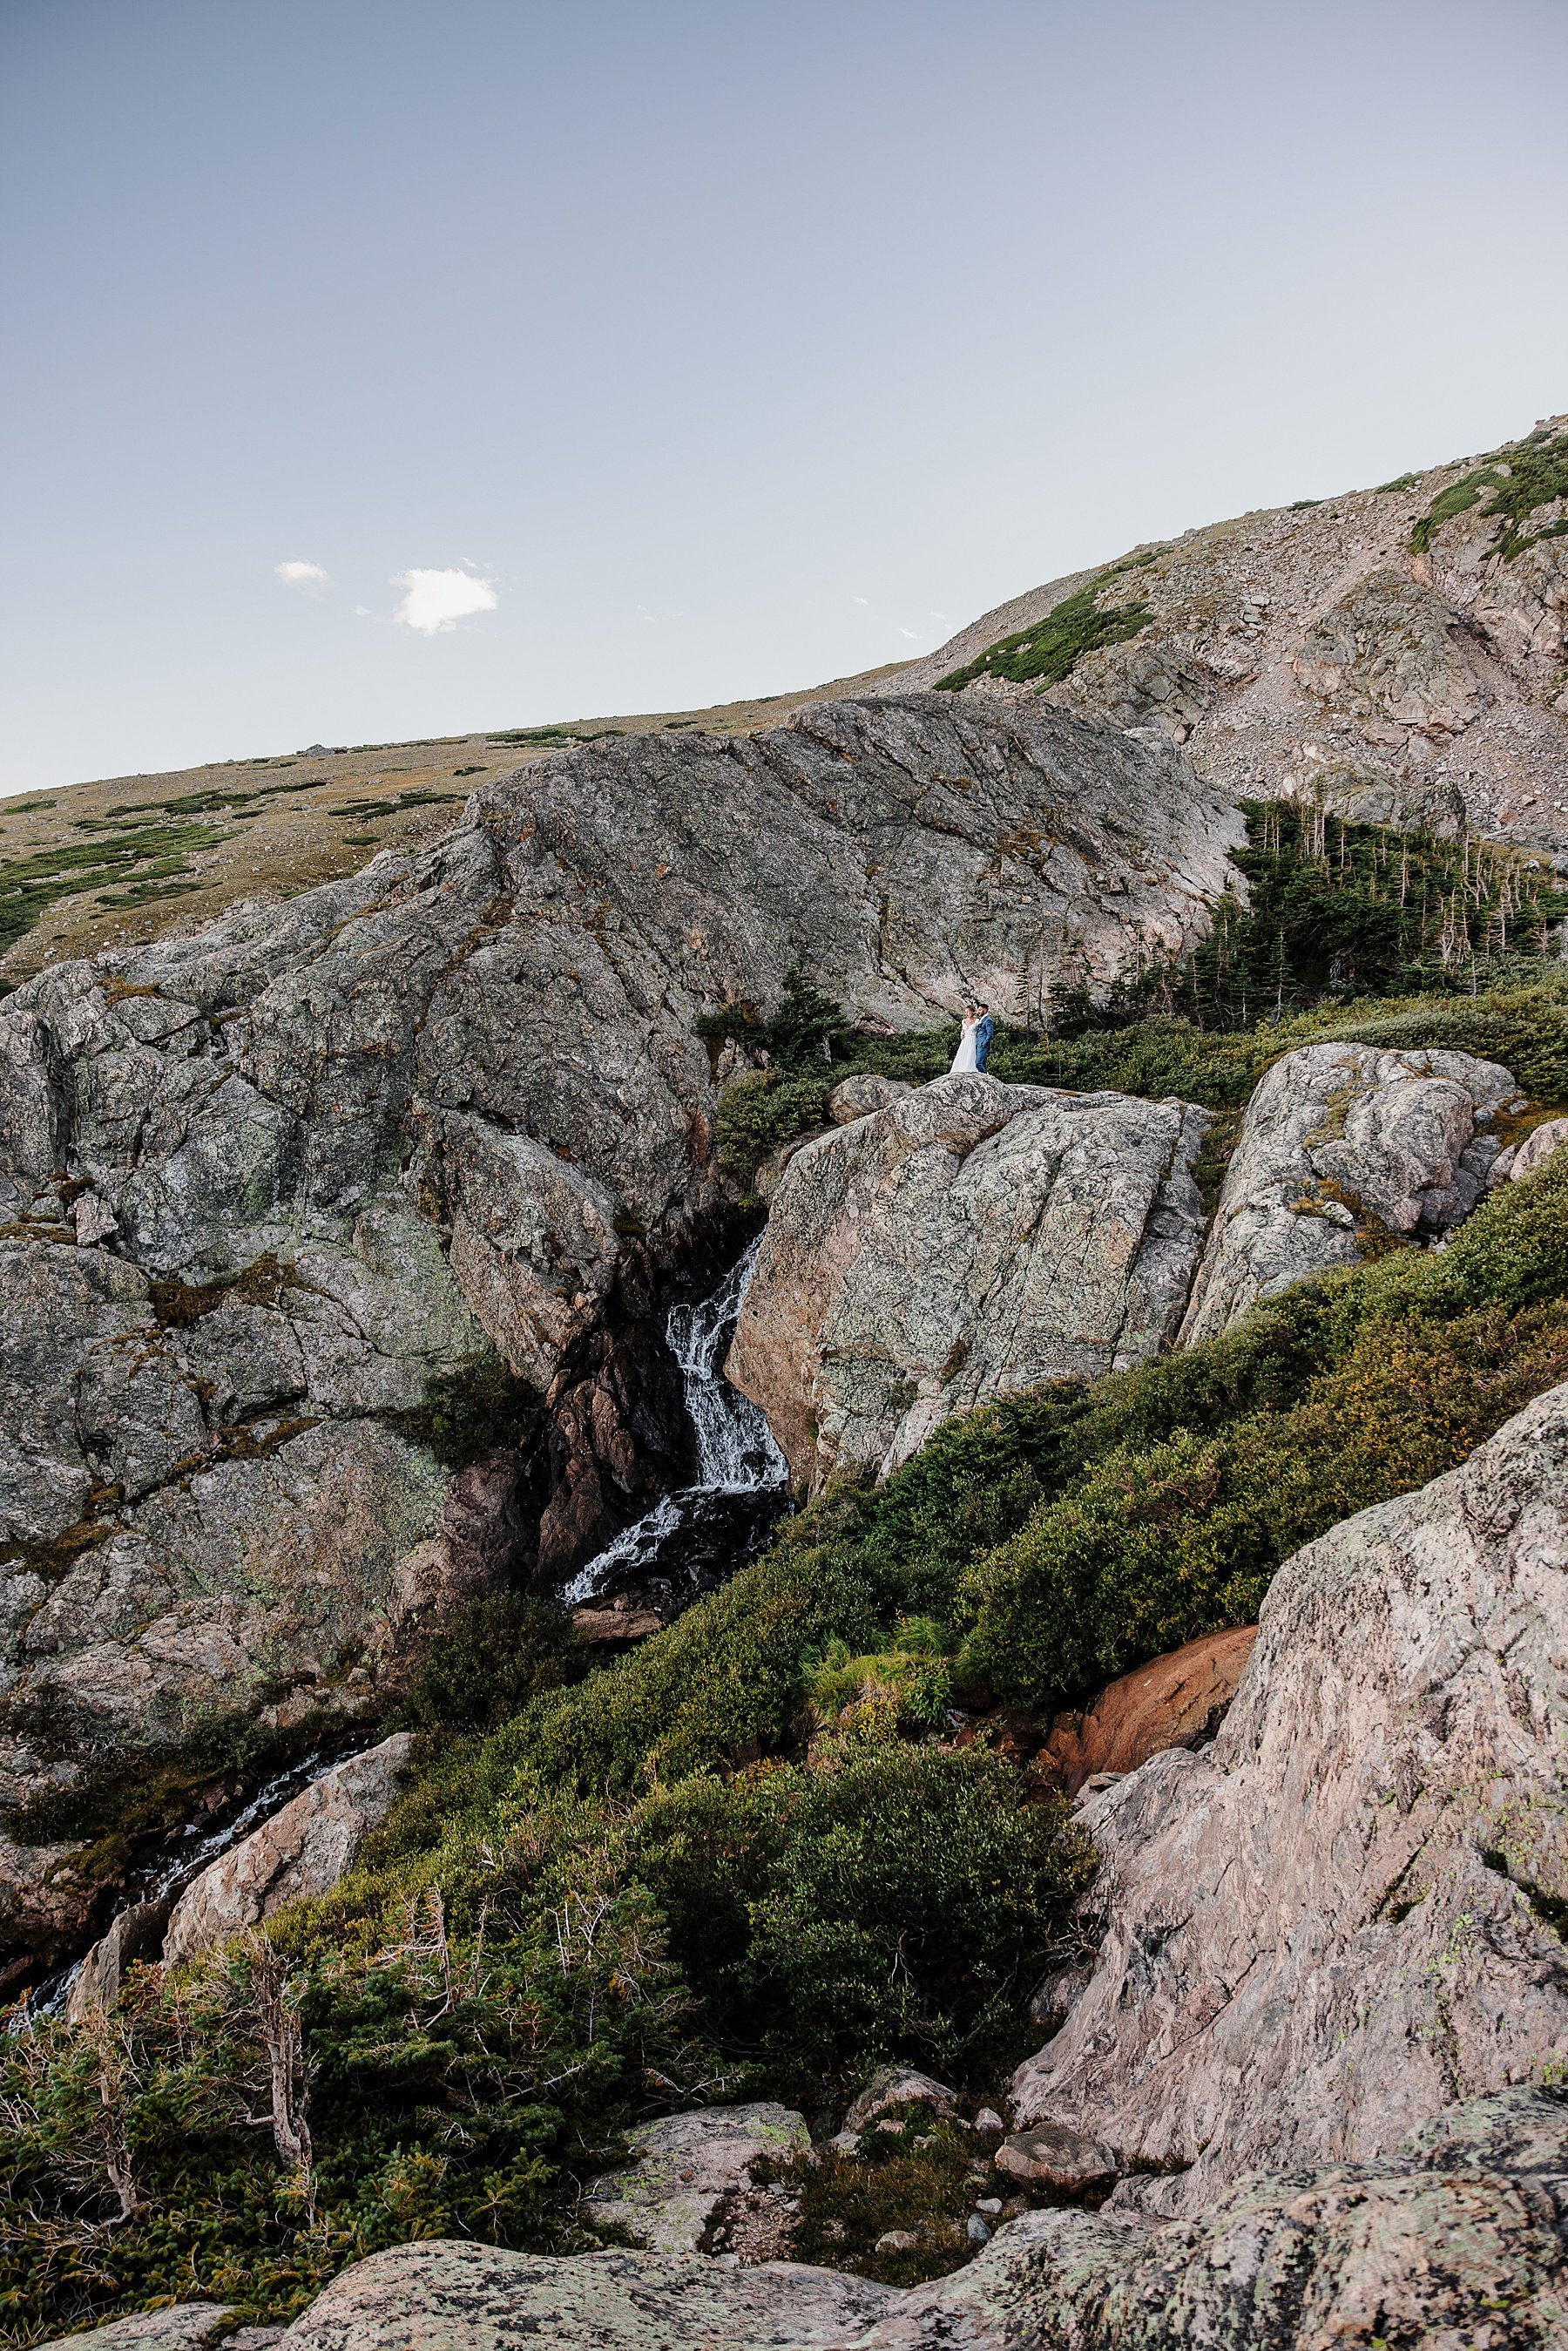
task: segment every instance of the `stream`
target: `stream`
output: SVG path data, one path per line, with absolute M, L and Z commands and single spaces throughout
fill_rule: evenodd
M 718 1588 L 758 1547 L 789 1505 L 789 1470 L 760 1410 L 725 1379 L 721 1367 L 756 1261 L 758 1240 L 731 1267 L 706 1299 L 669 1310 L 666 1339 L 680 1370 L 698 1465 L 695 1482 L 667 1495 L 575 1575 L 559 1595 L 567 1606 L 626 1598 L 669 1619 L 705 1593 Z M 142 1904 L 175 1899 L 196 1876 L 317 1780 L 385 1734 L 384 1724 L 329 1739 L 267 1780 L 215 1825 L 210 1814 L 162 1835 L 129 1870 L 114 1916 Z M 85 1954 L 80 1953 L 38 1982 L 12 2022 L 61 2014 Z M 104 1919 L 92 1940 L 111 1922 Z
M 788 1506 L 789 1470 L 760 1410 L 724 1377 L 722 1367 L 756 1263 L 760 1236 L 700 1303 L 672 1307 L 666 1321 L 666 1340 L 682 1374 L 686 1408 L 694 1435 L 698 1476 L 693 1484 L 663 1496 L 645 1516 L 618 1535 L 566 1584 L 559 1597 L 567 1607 L 605 1603 L 623 1596 L 657 1609 L 666 1619 L 722 1583 L 756 1548 Z
M 125 1876 L 123 1898 L 94 1931 L 88 1949 L 105 1933 L 116 1916 L 145 1904 L 175 1899 L 208 1866 L 265 1823 L 309 1785 L 383 1736 L 382 1727 L 334 1738 L 296 1760 L 262 1784 L 241 1806 L 214 1827 L 197 1820 L 168 1833 Z M 29 1993 L 22 2015 L 26 2020 L 61 2013 L 86 1952 L 78 1955 L 44 1978 Z

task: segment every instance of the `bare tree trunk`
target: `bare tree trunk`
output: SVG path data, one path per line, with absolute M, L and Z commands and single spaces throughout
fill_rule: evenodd
M 109 2185 L 119 2203 L 119 2221 L 130 2220 L 139 2202 L 127 2133 L 124 2053 L 113 2024 L 100 2005 L 88 2011 L 85 2026 L 96 2056 L 102 2125 L 103 2160 Z
M 289 2000 L 281 1963 L 269 1938 L 259 1933 L 250 1936 L 252 2006 L 269 2067 L 272 2133 L 279 2161 L 298 2174 L 312 2212 L 314 2209 L 313 2148 L 306 2114 L 308 2096 L 308 2073 L 298 2011 Z

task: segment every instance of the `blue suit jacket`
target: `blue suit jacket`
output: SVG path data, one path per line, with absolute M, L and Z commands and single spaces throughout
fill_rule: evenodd
M 978 1027 L 975 1033 L 975 1054 L 977 1069 L 983 1071 L 987 1068 L 987 1057 L 990 1044 L 995 1032 L 995 1021 L 988 1012 Z

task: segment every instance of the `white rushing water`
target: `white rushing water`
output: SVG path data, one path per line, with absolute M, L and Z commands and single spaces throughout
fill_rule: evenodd
M 696 1439 L 698 1479 L 692 1486 L 665 1496 L 648 1513 L 581 1569 L 561 1594 L 566 1605 L 577 1605 L 592 1599 L 611 1583 L 651 1567 L 666 1541 L 708 1496 L 774 1492 L 787 1484 L 788 1468 L 760 1410 L 724 1377 L 721 1366 L 751 1280 L 760 1246 L 760 1236 L 703 1301 L 672 1308 L 666 1322 L 666 1340 L 682 1373 L 686 1407 Z
M 376 1730 L 361 1736 L 357 1743 L 315 1750 L 302 1757 L 261 1786 L 244 1805 L 218 1828 L 203 1832 L 200 1823 L 188 1823 L 168 1838 L 157 1870 L 118 1906 L 117 1911 L 178 1896 L 200 1873 L 304 1790 L 381 1735 Z M 24 2029 L 38 2017 L 60 2015 L 84 1960 L 78 1959 L 47 1977 L 9 2021 L 12 2032 Z

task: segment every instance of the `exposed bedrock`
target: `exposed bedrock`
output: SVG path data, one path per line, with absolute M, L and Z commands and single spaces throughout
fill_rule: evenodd
M 161 1950 L 165 1960 L 177 1963 L 261 1921 L 288 1904 L 324 1894 L 341 1880 L 368 1832 L 386 1818 L 408 1765 L 411 1737 L 400 1731 L 340 1763 L 305 1788 L 267 1821 L 215 1861 L 186 1887 L 173 1905 Z
M 1189 942 L 1223 886 L 1240 820 L 1173 748 L 1043 707 L 1017 717 L 923 697 L 821 705 L 756 738 L 645 737 L 576 748 L 478 794 L 452 835 L 413 860 L 385 853 L 353 878 L 173 940 L 44 972 L 0 1007 L 0 1794 L 2 1804 L 131 1740 L 173 1737 L 203 1710 L 358 1703 L 467 1593 L 535 1566 L 540 1496 L 495 1458 L 456 1489 L 428 1444 L 431 1388 L 508 1373 L 551 1400 L 553 1490 L 541 1537 L 547 1567 L 570 1567 L 646 1508 L 650 1488 L 683 1473 L 678 1405 L 657 1332 L 657 1291 L 720 1226 L 710 1140 L 718 1089 L 695 1019 L 726 1000 L 774 1001 L 796 964 L 862 1018 L 924 1027 L 977 987 L 1012 1013 L 1038 1004 L 1067 943 L 1105 976 L 1147 941 Z
M 1148 559 L 1101 582 L 1100 610 L 1137 605 L 1137 633 L 1079 657 L 1069 675 L 1044 690 L 1060 706 L 1162 731 L 1186 743 L 1206 783 L 1245 798 L 1293 798 L 1360 820 L 1471 831 L 1556 849 L 1568 848 L 1568 543 L 1560 532 L 1568 507 L 1542 467 L 1539 507 L 1511 526 L 1499 516 L 1492 494 L 1525 454 L 1517 444 L 1372 489 L 1215 523 L 1145 551 Z M 1096 582 L 1093 570 L 1062 579 L 1012 600 L 902 673 L 891 691 L 930 685 Z M 1533 435 L 1536 450 L 1568 447 L 1568 417 Z M 1470 475 L 1474 488 L 1444 516 L 1438 503 Z M 965 689 L 971 700 L 999 694 L 984 681 Z M 1427 547 L 1413 546 L 1413 527 L 1426 523 Z M 1000 693 L 1032 699 L 1029 684 Z
M 1459 1051 L 1383 1050 L 1354 1043 L 1323 1043 L 1287 1053 L 1263 1076 L 1251 1100 L 1225 1180 L 1179 1338 L 1186 1345 L 1216 1336 L 1256 1302 L 1311 1274 L 1358 1260 L 1360 1240 L 1382 1231 L 1428 1244 L 1464 1220 L 1480 1196 L 1501 1144 L 1494 1124 L 1500 1110 L 1526 1106 L 1506 1068 Z
M 1191 2166 L 1169 2177 L 1127 2179 L 1116 2199 L 1171 2214 L 1195 2212 L 1246 2174 L 1389 2155 L 1410 2129 L 1457 2099 L 1532 2081 L 1568 2045 L 1568 1845 L 1561 1792 L 1568 1757 L 1568 1387 L 1539 1397 L 1458 1468 L 1419 1491 L 1359 1514 L 1302 1550 L 1275 1576 L 1237 1694 L 1215 1742 L 1201 1751 L 1168 1750 L 1087 1802 L 1079 1813 L 1102 1858 L 1094 1901 L 1100 1958 L 1057 2034 L 1015 2077 L 1019 2117 L 1095 2129 L 1127 2158 Z
M 966 2269 L 907 2291 L 786 2260 L 735 2267 L 692 2252 L 618 2250 L 557 2259 L 452 2240 L 403 2244 L 351 2265 L 328 2285 L 281 2339 L 286 2351 L 493 2351 L 523 2340 L 539 2351 L 1369 2351 L 1419 2344 L 1472 2351 L 1558 2351 L 1568 2322 L 1568 2096 L 1537 2089 L 1477 2100 L 1443 2113 L 1385 2160 L 1254 2179 L 1194 2220 L 1154 2224 L 1130 2212 L 1037 2209 L 1005 2225 Z M 67 2339 L 75 2351 L 199 2351 L 228 2314 L 213 2304 L 185 2304 Z
M 1176 1333 L 1201 1238 L 1201 1204 L 1190 1170 L 1208 1117 L 1186 1103 L 1009 1085 L 979 1073 L 949 1075 L 818 1139 L 793 1155 L 778 1186 L 727 1366 L 729 1376 L 763 1409 L 795 1476 L 816 1488 L 839 1466 L 887 1470 L 904 1459 L 949 1416 L 1047 1379 L 1096 1375 L 1150 1357 Z

